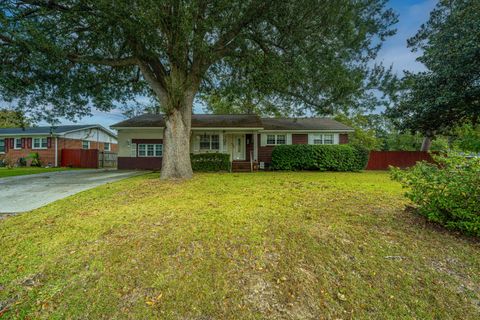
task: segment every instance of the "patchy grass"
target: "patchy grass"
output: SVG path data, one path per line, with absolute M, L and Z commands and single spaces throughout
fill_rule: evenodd
M 433 227 L 404 209 L 407 204 L 399 184 L 390 181 L 386 173 L 306 173 L 200 174 L 188 182 L 162 182 L 153 174 L 129 179 L 92 189 L 25 214 L 0 220 L 0 306 L 6 318 L 148 319 L 153 318 L 180 319 L 372 319 L 416 318 L 421 319 L 477 319 L 480 315 L 480 246 L 478 242 Z
M 71 168 L 60 168 L 62 167 L 55 168 L 51 168 L 29 167 L 25 167 L 9 168 L 1 167 L 0 170 L 0 178 L 8 177 L 13 176 L 26 175 L 42 173 L 49 172 L 58 171 L 71 170 Z

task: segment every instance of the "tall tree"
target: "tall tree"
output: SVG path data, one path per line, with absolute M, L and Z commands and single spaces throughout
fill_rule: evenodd
M 17 110 L 13 110 L 4 108 L 5 109 L 0 109 L 0 128 L 8 128 L 23 127 L 27 127 L 30 125 L 30 121 L 26 118 L 23 112 Z
M 340 0 L 336 1 L 304 0 L 268 1 L 262 0 L 140 0 L 122 1 L 100 0 L 2 0 L 0 4 L 0 98 L 17 101 L 24 106 L 41 111 L 52 116 L 59 115 L 71 117 L 88 113 L 92 105 L 101 110 L 108 110 L 112 105 L 132 100 L 139 95 L 151 95 L 157 98 L 166 116 L 164 156 L 162 163 L 162 178 L 189 178 L 192 174 L 189 153 L 189 143 L 193 100 L 199 92 L 228 87 L 240 95 L 250 92 L 259 92 L 275 101 L 314 109 L 319 112 L 330 113 L 337 108 L 350 105 L 377 85 L 382 68 L 371 68 L 370 60 L 375 57 L 382 41 L 394 32 L 391 27 L 396 21 L 395 13 L 385 7 L 387 0 Z
M 423 133 L 427 138 L 426 143 L 434 136 L 438 134 L 448 133 L 454 127 L 469 121 L 477 124 L 480 113 L 480 0 L 441 0 L 431 13 L 428 22 L 422 26 L 416 35 L 408 41 L 408 46 L 414 50 L 422 50 L 422 55 L 417 59 L 426 66 L 427 71 L 414 74 L 406 73 L 403 83 L 404 87 L 397 102 L 388 112 L 389 116 L 395 119 L 400 129 Z M 422 148 L 426 149 L 430 144 L 424 143 Z

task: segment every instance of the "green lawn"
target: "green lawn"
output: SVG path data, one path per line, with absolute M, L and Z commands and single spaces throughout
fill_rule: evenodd
M 68 170 L 71 168 L 50 168 L 28 167 L 24 167 L 10 168 L 1 167 L 0 170 L 0 178 L 8 177 L 12 176 L 27 175 L 41 173 L 47 172 L 58 171 Z
M 462 237 L 433 226 L 403 208 L 409 203 L 403 198 L 401 187 L 382 172 L 362 173 L 267 173 L 245 174 L 197 174 L 193 180 L 185 182 L 161 182 L 156 173 L 132 178 L 86 191 L 29 213 L 0 220 L 0 308 L 7 319 L 155 319 L 441 319 L 478 319 L 480 315 L 480 245 L 478 241 Z

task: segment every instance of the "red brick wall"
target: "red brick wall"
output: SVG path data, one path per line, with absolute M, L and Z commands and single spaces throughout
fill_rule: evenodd
M 26 143 L 29 138 L 25 138 L 25 142 L 22 149 L 15 149 L 8 147 L 6 154 L 1 156 L 11 159 L 16 163 L 20 157 L 27 157 L 30 153 L 35 152 L 39 154 L 40 160 L 42 165 L 49 165 L 47 164 L 55 165 L 55 139 L 53 136 L 51 139 L 50 147 L 46 149 L 33 149 L 33 143 Z M 58 138 L 58 166 L 61 162 L 61 150 L 65 148 L 66 149 L 82 149 L 82 140 Z M 104 150 L 104 142 L 96 142 L 90 141 L 90 149 L 98 149 L 102 151 Z M 118 144 L 111 144 L 111 152 L 118 152 Z M 6 138 L 6 142 L 9 138 Z
M 51 139 L 50 148 L 44 149 L 33 149 L 33 142 L 27 142 L 27 138 L 25 138 L 24 143 L 22 149 L 17 149 L 11 148 L 11 145 L 9 144 L 4 157 L 11 159 L 13 162 L 17 163 L 19 158 L 26 158 L 30 153 L 34 152 L 39 154 L 40 161 L 42 165 L 49 165 L 47 164 L 55 165 L 54 140 L 53 138 Z M 10 138 L 5 139 L 7 145 L 7 142 Z M 29 162 L 27 159 L 27 163 Z
M 349 140 L 348 135 L 349 134 L 339 134 L 339 144 L 347 144 Z
M 292 144 L 308 144 L 308 134 L 292 134 Z

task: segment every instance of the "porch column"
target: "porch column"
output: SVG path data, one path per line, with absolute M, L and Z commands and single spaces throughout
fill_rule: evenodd
M 258 161 L 258 136 L 257 132 L 255 132 L 252 134 L 253 138 L 253 159 L 254 161 Z
M 223 131 L 220 131 L 219 134 L 219 152 L 222 153 L 223 153 L 224 149 L 223 133 Z

